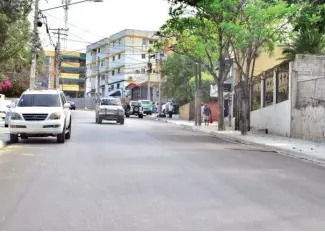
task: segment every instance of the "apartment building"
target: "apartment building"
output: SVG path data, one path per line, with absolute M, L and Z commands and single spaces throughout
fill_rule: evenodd
M 71 51 L 60 51 L 60 57 L 61 63 L 59 81 L 60 86 L 59 87 L 66 95 L 66 96 L 78 98 L 83 97 L 84 95 L 86 76 L 86 53 L 82 53 Z M 46 85 L 49 88 L 54 88 L 55 78 L 55 51 L 45 51 L 45 55 L 48 61 L 48 79 Z
M 148 68 L 149 56 L 148 52 L 149 48 L 153 46 L 155 38 L 155 31 L 146 31 L 126 29 L 107 38 L 96 42 L 87 47 L 87 78 L 86 91 L 88 95 L 94 95 L 97 91 L 97 77 L 100 76 L 100 90 L 101 96 L 115 96 L 128 99 L 135 98 L 133 93 L 134 89 L 141 88 L 142 90 L 141 94 L 136 97 L 147 99 L 148 85 Z M 159 76 L 156 71 L 156 57 L 150 57 L 150 63 L 152 63 L 152 73 L 150 73 L 151 100 L 157 100 L 158 96 L 158 92 Z

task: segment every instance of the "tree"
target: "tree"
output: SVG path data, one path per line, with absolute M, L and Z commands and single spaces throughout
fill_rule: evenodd
M 250 88 L 249 81 L 251 74 L 253 61 L 258 53 L 262 50 L 269 52 L 272 52 L 277 43 L 286 39 L 290 30 L 289 29 L 289 22 L 287 19 L 293 16 L 296 12 L 298 8 L 294 5 L 289 6 L 287 3 L 281 0 L 275 0 L 271 3 L 266 2 L 263 0 L 247 0 L 244 5 L 237 13 L 237 20 L 224 22 L 221 25 L 230 42 L 231 52 L 233 55 L 234 62 L 239 72 L 240 80 L 239 84 L 241 89 L 240 93 L 240 127 L 242 135 L 246 135 L 248 130 L 249 102 L 249 94 Z
M 176 38 L 177 43 L 170 47 L 174 52 L 188 56 L 194 62 L 203 65 L 218 84 L 219 95 L 218 99 L 219 111 L 218 130 L 225 130 L 224 122 L 223 107 L 224 109 L 223 96 L 223 85 L 225 78 L 229 72 L 229 68 L 228 66 L 226 72 L 223 72 L 223 76 L 220 75 L 220 68 L 216 71 L 217 62 L 219 55 L 219 51 L 217 48 L 217 42 L 218 34 L 215 25 L 210 20 L 204 19 L 200 19 L 196 17 L 184 17 L 183 12 L 178 12 L 176 10 L 171 13 L 172 18 L 169 20 L 162 26 L 157 34 L 165 38 Z M 224 50 L 227 50 L 225 45 Z
M 182 104 L 194 100 L 194 93 L 193 95 L 194 90 L 192 85 L 190 85 L 190 80 L 193 75 L 193 61 L 187 57 L 183 55 L 177 54 L 172 55 L 168 56 L 166 61 L 164 61 L 162 69 L 163 75 L 164 77 L 162 85 L 162 93 L 165 97 L 169 98 L 173 98 Z
M 295 60 L 296 54 L 319 54 L 324 52 L 325 42 L 324 34 L 319 32 L 318 30 L 301 30 L 301 31 L 295 34 L 293 40 L 285 45 L 282 54 L 285 56 L 279 59 L 291 61 Z
M 10 25 L 17 22 L 17 21 L 26 20 L 31 10 L 32 0 L 3 0 L 5 1 L 0 1 L 0 48 L 4 46 L 4 44 L 9 38 L 10 34 L 9 29 L 10 31 Z

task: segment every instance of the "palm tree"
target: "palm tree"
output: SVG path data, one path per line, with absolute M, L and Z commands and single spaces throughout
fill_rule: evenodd
M 295 58 L 296 54 L 321 54 L 324 52 L 325 40 L 324 34 L 321 33 L 316 30 L 315 30 L 309 29 L 311 30 L 302 30 L 296 34 L 296 35 L 292 41 L 292 42 L 285 45 L 283 50 L 282 53 L 284 56 L 279 59 L 284 60 L 292 61 L 296 59 Z

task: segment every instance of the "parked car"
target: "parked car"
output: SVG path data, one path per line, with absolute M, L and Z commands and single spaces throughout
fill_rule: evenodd
M 132 101 L 126 106 L 126 110 L 125 113 L 126 117 L 130 117 L 130 115 L 134 115 L 140 117 L 138 118 L 143 118 L 143 107 L 141 102 L 139 101 Z
M 70 102 L 71 107 L 70 105 L 70 110 L 76 110 L 76 106 L 74 102 L 72 101 L 68 101 L 69 104 Z
M 59 90 L 27 90 L 22 95 L 17 106 L 11 109 L 9 120 L 9 126 L 10 140 L 13 144 L 19 142 L 19 137 L 22 139 L 27 139 L 30 137 L 47 137 L 51 136 L 56 137 L 58 143 L 64 143 L 66 139 L 71 139 L 72 120 L 71 117 L 70 105 L 66 100 L 64 93 Z
M 96 107 L 96 120 L 95 120 L 97 124 L 101 124 L 103 120 L 112 121 L 116 121 L 116 123 L 118 123 L 122 125 L 124 125 L 124 110 L 121 103 L 120 99 L 112 97 L 105 97 L 107 98 L 102 98 L 100 102 Z
M 147 115 L 152 115 L 152 102 L 148 100 L 140 100 L 141 104 L 142 102 L 143 109 L 143 113 Z

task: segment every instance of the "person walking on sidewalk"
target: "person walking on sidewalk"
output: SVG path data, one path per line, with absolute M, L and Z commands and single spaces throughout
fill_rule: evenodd
M 211 110 L 210 108 L 206 103 L 203 110 L 204 120 L 204 122 L 206 126 L 208 126 L 210 122 Z
M 170 119 L 171 117 L 172 119 L 173 109 L 174 111 L 173 103 L 170 101 L 168 101 L 165 106 L 165 111 L 167 111 Z

